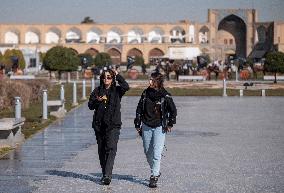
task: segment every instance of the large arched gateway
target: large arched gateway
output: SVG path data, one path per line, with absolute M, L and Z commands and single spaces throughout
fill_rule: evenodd
M 232 14 L 233 15 L 230 15 L 221 20 L 218 26 L 218 32 L 222 30 L 226 31 L 232 35 L 234 39 L 235 45 L 235 52 L 237 57 L 245 58 L 246 56 L 247 51 L 246 53 L 247 32 L 247 28 L 245 23 L 241 18 L 237 16 Z

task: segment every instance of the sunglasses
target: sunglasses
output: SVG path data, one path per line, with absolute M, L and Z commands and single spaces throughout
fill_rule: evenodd
M 103 77 L 103 79 L 112 80 L 112 77 L 110 76 L 105 76 L 107 77 Z

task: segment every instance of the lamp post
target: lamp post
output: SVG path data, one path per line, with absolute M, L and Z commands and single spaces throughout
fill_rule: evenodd
M 227 97 L 226 86 L 226 79 L 224 77 L 223 82 L 223 97 Z
M 73 83 L 73 99 L 72 106 L 77 106 L 78 105 L 77 96 L 77 85 L 75 80 Z
M 43 114 L 42 118 L 43 120 L 47 120 L 47 115 L 48 111 L 47 106 L 47 90 L 45 90 L 47 89 L 43 90 L 43 105 L 42 110 L 43 108 Z
M 15 119 L 21 119 L 21 100 L 20 102 L 21 98 L 19 97 L 15 97 Z

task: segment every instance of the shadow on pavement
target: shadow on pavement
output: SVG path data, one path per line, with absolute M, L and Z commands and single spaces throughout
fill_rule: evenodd
M 87 175 L 80 174 L 72 172 L 63 171 L 53 170 L 47 170 L 46 173 L 50 175 L 60 176 L 63 177 L 67 177 L 78 178 L 84 180 L 86 180 L 94 182 L 98 184 L 100 184 L 100 177 L 98 176 L 99 177 L 94 177 Z
M 90 173 L 90 175 L 85 175 L 72 172 L 63 171 L 53 170 L 47 170 L 46 173 L 50 175 L 58 176 L 63 177 L 68 177 L 77 178 L 79 179 L 91 181 L 96 183 L 97 184 L 101 184 L 100 181 L 102 174 L 100 173 Z M 128 181 L 134 183 L 140 184 L 146 186 L 148 186 L 147 180 L 137 178 L 137 176 L 127 175 L 113 174 L 112 177 L 112 179 Z M 90 176 L 91 175 L 93 176 Z
M 134 183 L 140 184 L 146 186 L 148 186 L 148 181 L 144 179 L 137 178 L 137 176 L 127 175 L 113 174 L 112 177 L 112 179 L 121 180 L 128 181 Z M 99 178 L 103 175 L 100 173 L 89 173 L 92 175 Z

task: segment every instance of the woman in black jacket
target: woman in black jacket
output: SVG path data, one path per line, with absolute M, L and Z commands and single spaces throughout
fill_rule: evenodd
M 117 143 L 118 143 L 121 126 L 122 125 L 120 108 L 121 108 L 120 102 L 122 97 L 129 88 L 128 84 L 121 75 L 116 72 L 109 69 L 102 72 L 100 79 L 100 86 L 94 89 L 90 96 L 88 104 L 89 109 L 94 111 L 92 127 L 94 128 L 95 133 L 98 146 L 98 152 L 103 175 L 101 181 L 105 185 L 109 185 L 111 181 L 113 167 L 117 149 Z M 119 86 L 116 86 L 116 81 L 118 82 Z
M 134 121 L 135 127 L 138 133 L 142 135 L 144 151 L 149 165 L 151 170 L 151 175 L 150 180 L 149 187 L 156 188 L 158 179 L 160 176 L 160 167 L 161 155 L 163 150 L 165 139 L 165 133 L 170 132 L 173 126 L 176 122 L 176 118 L 177 112 L 176 107 L 170 94 L 164 89 L 163 84 L 163 75 L 157 72 L 151 74 L 151 77 L 149 81 L 150 85 L 146 90 L 144 90 L 138 104 L 136 111 L 136 117 Z

